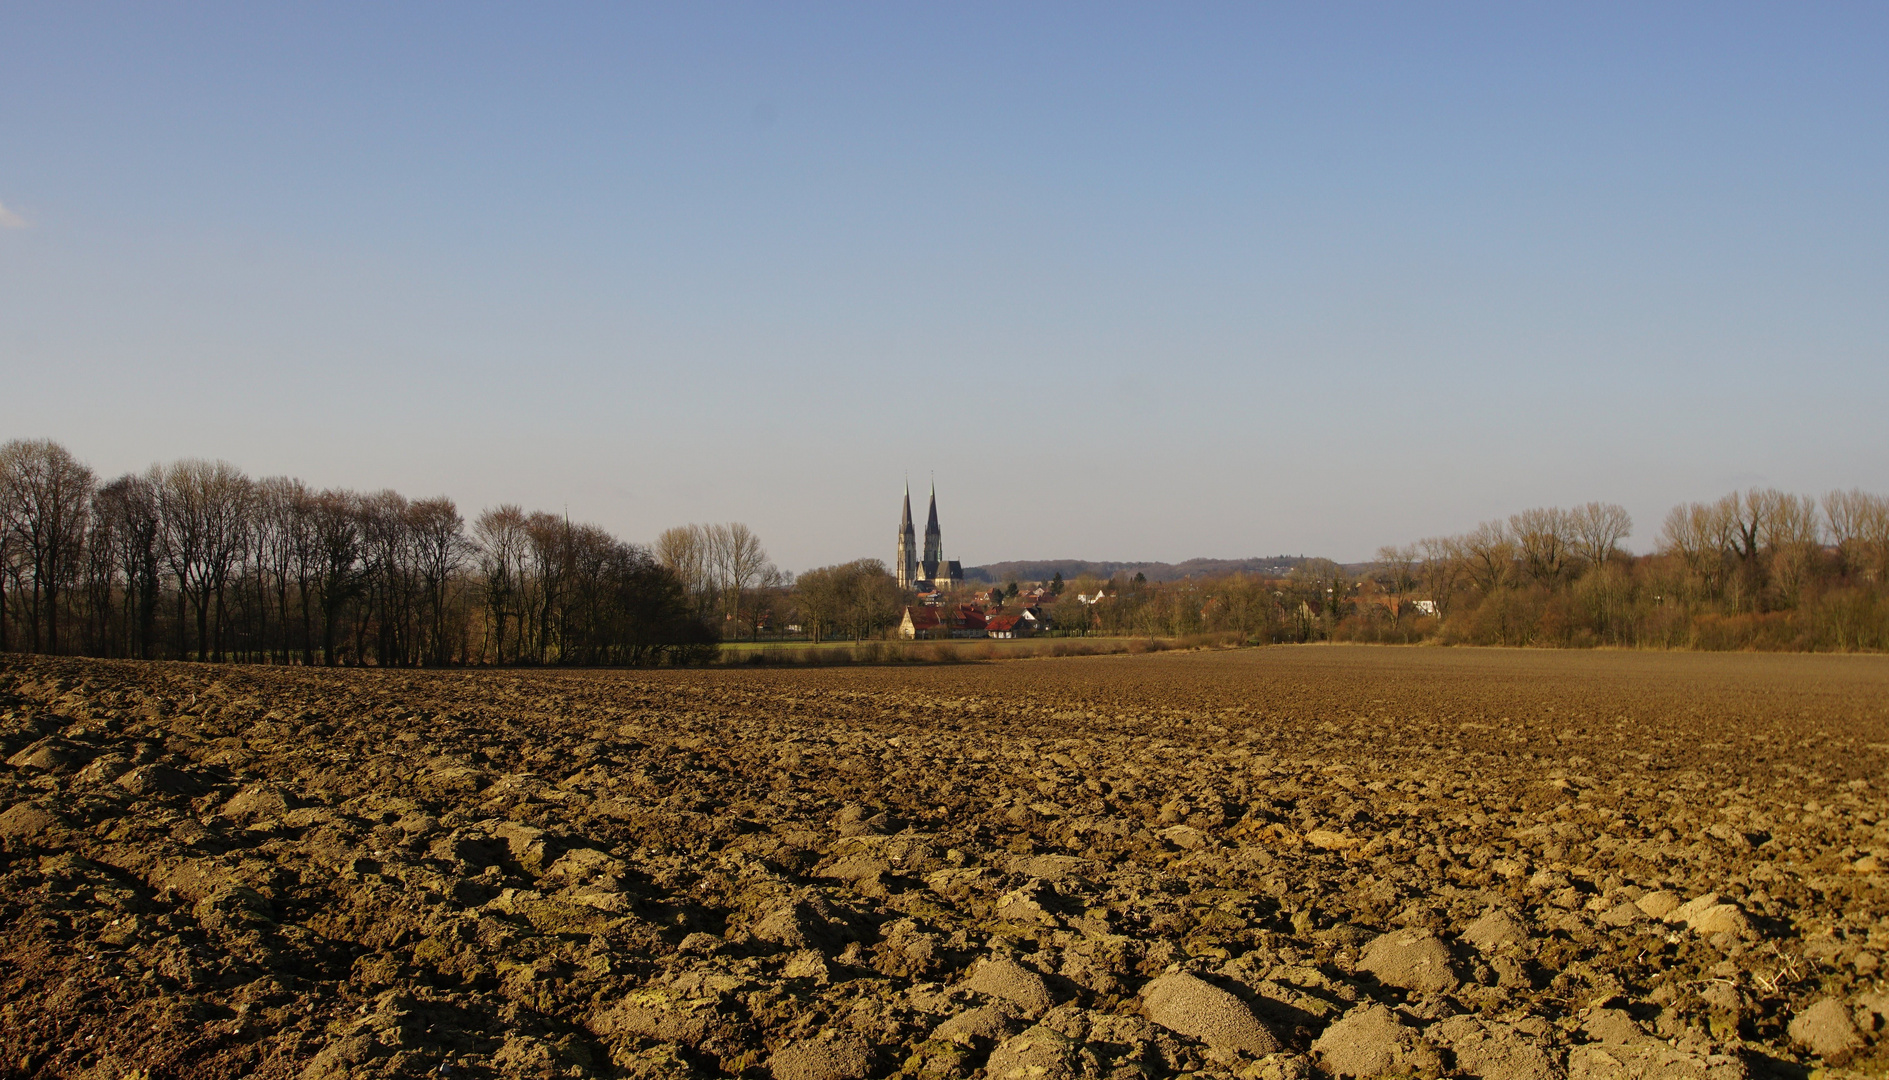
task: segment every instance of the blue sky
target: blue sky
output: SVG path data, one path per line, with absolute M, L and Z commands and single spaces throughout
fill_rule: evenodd
M 454 497 L 468 514 L 503 500 L 569 512 L 640 540 L 682 521 L 745 520 L 790 569 L 891 552 L 901 482 L 938 478 L 948 554 L 971 563 L 1013 558 L 1173 559 L 1307 552 L 1346 558 L 1532 506 L 1605 499 L 1629 506 L 1644 550 L 1669 506 L 1744 486 L 1889 488 L 1889 9 L 1879 5 L 884 5 L 205 5 L 13 5 L 0 54 L 0 436 L 54 436 L 107 475 L 182 456 L 225 457 L 255 474 Z

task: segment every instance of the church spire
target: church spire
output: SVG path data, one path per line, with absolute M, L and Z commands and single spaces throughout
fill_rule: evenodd
M 934 479 L 932 484 L 927 527 L 925 531 L 923 561 L 928 567 L 926 572 L 928 576 L 936 572 L 937 564 L 943 563 L 941 532 L 938 517 Z
M 901 589 L 914 588 L 917 577 L 917 546 L 911 510 L 908 479 L 906 486 L 902 516 L 897 543 L 897 582 Z

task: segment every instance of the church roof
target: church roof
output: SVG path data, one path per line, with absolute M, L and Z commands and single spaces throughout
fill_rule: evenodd
M 931 493 L 928 521 L 926 532 L 928 536 L 940 532 L 936 503 L 935 484 Z
M 912 519 L 909 490 L 909 486 L 905 494 L 903 510 L 900 528 L 902 534 L 911 534 L 914 528 Z

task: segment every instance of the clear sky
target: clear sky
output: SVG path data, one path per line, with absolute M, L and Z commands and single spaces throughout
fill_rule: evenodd
M 937 477 L 947 554 L 971 564 L 1010 558 L 1175 559 L 1307 552 L 1347 559 L 1528 507 L 1607 499 L 1629 507 L 1644 551 L 1670 505 L 1758 483 L 1808 493 L 1889 481 L 1889 4 L 1144 5 L 8 4 L 0 60 L 0 437 L 53 436 L 107 475 L 182 456 L 227 457 L 253 474 L 456 498 L 468 516 L 501 500 L 570 513 L 641 541 L 683 521 L 745 520 L 790 570 L 892 551 L 901 484 Z

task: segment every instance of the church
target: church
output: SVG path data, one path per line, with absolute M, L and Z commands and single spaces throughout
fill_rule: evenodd
M 932 489 L 929 515 L 921 558 L 917 547 L 908 486 L 906 491 L 897 547 L 897 579 L 900 588 L 921 591 L 953 589 L 963 584 L 963 575 L 960 562 L 944 560 L 934 484 Z

